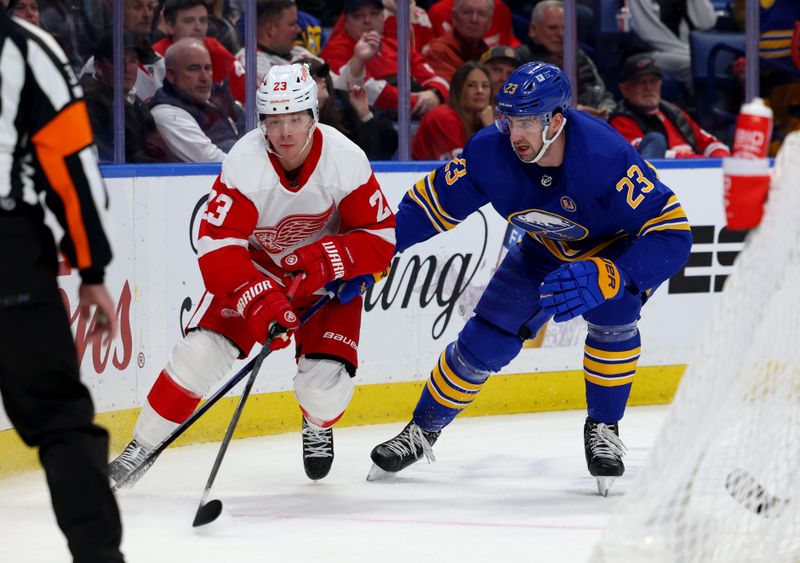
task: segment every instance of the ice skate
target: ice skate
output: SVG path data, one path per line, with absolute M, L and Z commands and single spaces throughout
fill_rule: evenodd
M 588 469 L 591 475 L 597 478 L 598 493 L 606 497 L 616 477 L 623 475 L 625 468 L 621 458 L 628 451 L 619 437 L 618 423 L 610 424 L 599 423 L 587 416 L 584 427 L 584 437 L 585 453 Z
M 143 466 L 144 460 L 151 451 L 151 449 L 144 447 L 135 440 L 132 440 L 125 448 L 119 456 L 109 463 L 109 477 L 112 490 L 115 491 L 121 487 L 131 487 L 142 477 L 155 461 L 155 457 L 151 459 Z M 120 484 L 120 483 L 127 478 L 126 483 Z M 130 479 L 127 475 L 131 475 Z
M 313 480 L 319 480 L 327 476 L 331 468 L 334 456 L 333 441 L 333 428 L 328 428 L 319 430 L 310 426 L 303 416 L 302 424 L 303 462 L 306 475 Z
M 441 432 L 429 432 L 424 430 L 411 421 L 397 436 L 375 447 L 371 453 L 371 458 L 374 463 L 367 477 L 367 481 L 382 480 L 392 477 L 398 472 L 417 461 L 422 455 L 430 462 L 436 461 L 432 449 Z

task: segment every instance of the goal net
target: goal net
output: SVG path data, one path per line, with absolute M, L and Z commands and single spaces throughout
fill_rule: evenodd
M 637 562 L 704 563 L 727 562 L 800 562 L 800 133 L 786 138 L 774 168 L 769 198 L 761 225 L 751 232 L 730 276 L 641 473 L 616 508 L 593 555 L 592 561 L 612 563 Z

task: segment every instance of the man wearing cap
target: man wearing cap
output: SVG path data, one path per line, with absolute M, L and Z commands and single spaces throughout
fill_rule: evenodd
M 453 28 L 441 36 L 434 39 L 428 46 L 425 57 L 437 73 L 447 80 L 451 82 L 454 72 L 464 63 L 471 60 L 477 60 L 489 48 L 482 38 L 491 24 L 494 7 L 494 0 L 456 0 L 453 6 L 452 17 Z
M 320 55 L 348 85 L 362 84 L 368 95 L 369 102 L 380 109 L 397 110 L 398 92 L 396 85 L 398 52 L 396 40 L 383 36 L 384 20 L 383 4 L 378 0 L 347 0 L 344 9 L 344 23 L 343 30 L 336 29 Z M 447 99 L 449 88 L 447 80 L 437 74 L 420 54 L 413 50 L 410 53 L 410 71 L 412 82 L 411 106 L 414 115 L 420 117 Z M 363 82 L 358 78 L 360 70 L 366 74 Z
M 513 71 L 523 63 L 514 49 L 508 46 L 500 45 L 487 50 L 480 58 L 480 63 L 486 67 L 490 74 L 492 85 L 492 98 L 491 104 L 493 107 L 495 102 L 494 98 Z
M 531 14 L 529 33 L 526 43 L 518 50 L 522 61 L 540 61 L 553 64 L 563 69 L 564 9 L 561 0 L 543 0 L 536 5 Z M 576 85 L 577 109 L 605 119 L 615 106 L 614 98 L 607 89 L 590 57 L 579 47 L 576 52 Z
M 617 106 L 608 122 L 618 131 L 646 158 L 665 158 L 722 157 L 730 155 L 729 148 L 712 135 L 704 130 L 682 110 L 675 105 L 661 99 L 661 70 L 650 54 L 639 54 L 627 59 L 622 70 L 620 90 L 624 98 Z
M 125 162 L 166 162 L 171 160 L 166 145 L 157 128 L 152 115 L 144 102 L 136 96 L 134 84 L 137 76 L 139 61 L 139 51 L 130 32 L 125 31 L 123 38 L 124 53 L 123 58 L 124 73 L 123 80 L 123 95 L 125 103 Z M 94 73 L 84 75 L 79 82 L 82 86 L 100 162 L 114 161 L 114 138 L 112 114 L 113 89 L 114 85 L 113 56 L 113 35 L 110 31 L 98 41 L 94 53 Z

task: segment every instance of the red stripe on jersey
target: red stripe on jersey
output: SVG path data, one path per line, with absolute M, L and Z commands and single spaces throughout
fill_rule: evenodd
M 188 418 L 201 400 L 200 396 L 178 385 L 165 370 L 162 370 L 148 395 L 147 399 L 151 407 L 162 417 L 172 422 L 180 424 Z
M 287 179 L 286 172 L 280 159 L 272 152 L 267 152 L 272 165 L 278 176 L 282 186 L 288 190 L 294 192 L 299 191 L 306 183 L 315 169 L 319 161 L 321 155 L 323 142 L 323 135 L 319 129 L 315 128 L 312 137 L 312 145 L 308 156 L 301 167 L 299 175 L 293 180 Z

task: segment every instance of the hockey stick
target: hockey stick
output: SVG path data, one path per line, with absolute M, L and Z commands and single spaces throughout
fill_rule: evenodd
M 202 404 L 182 423 L 155 448 L 146 455 L 139 466 L 114 484 L 111 490 L 116 491 L 124 486 L 141 471 L 147 469 L 164 450 L 168 447 L 225 395 L 253 370 L 257 361 L 261 355 L 261 352 L 257 357 L 253 358 Z M 329 290 L 326 294 L 314 303 L 304 314 L 299 321 L 301 326 L 325 305 L 335 297 L 335 291 Z M 268 346 L 264 347 L 269 350 Z
M 264 359 L 270 355 L 271 351 L 269 344 L 280 334 L 283 328 L 277 324 L 273 324 L 270 329 L 265 343 L 256 359 L 242 393 L 218 452 L 204 489 L 192 526 L 197 527 L 213 522 L 220 515 L 222 508 L 222 502 L 216 498 L 206 502 L 213 485 L 245 404 L 259 372 Z M 294 293 L 298 287 L 302 276 L 297 276 L 287 293 L 287 297 L 291 301 Z
M 778 517 L 791 500 L 779 497 L 768 492 L 749 472 L 737 468 L 730 472 L 726 477 L 725 487 L 731 497 L 744 507 L 753 512 L 766 518 Z

